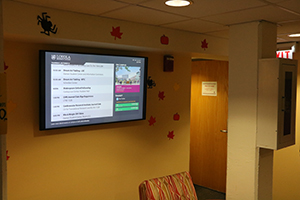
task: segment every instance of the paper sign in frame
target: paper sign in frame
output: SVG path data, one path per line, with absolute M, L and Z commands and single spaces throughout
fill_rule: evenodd
M 202 96 L 217 96 L 217 82 L 215 81 L 203 81 L 202 84 Z

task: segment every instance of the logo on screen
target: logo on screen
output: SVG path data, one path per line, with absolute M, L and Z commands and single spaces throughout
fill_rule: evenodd
M 71 61 L 71 56 L 67 55 L 57 55 L 53 54 L 55 55 L 51 55 L 51 59 L 54 60 Z
M 65 55 L 57 55 L 56 59 L 59 60 L 67 61 L 71 61 L 71 56 Z

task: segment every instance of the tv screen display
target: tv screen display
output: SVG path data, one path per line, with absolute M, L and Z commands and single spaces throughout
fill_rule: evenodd
M 40 130 L 52 129 L 105 123 L 139 120 L 145 119 L 146 113 L 147 65 L 148 61 L 146 57 L 103 55 L 66 52 L 60 52 L 40 50 Z

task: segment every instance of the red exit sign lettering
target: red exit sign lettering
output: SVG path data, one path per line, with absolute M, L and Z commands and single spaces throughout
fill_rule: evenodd
M 293 59 L 293 52 L 295 51 L 291 50 L 286 50 L 284 51 L 277 51 L 276 53 L 276 57 L 279 58 Z

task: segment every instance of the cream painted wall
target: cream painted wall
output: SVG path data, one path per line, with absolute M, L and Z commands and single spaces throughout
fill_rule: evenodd
M 300 124 L 299 120 L 300 112 L 300 95 L 299 97 L 300 91 L 300 53 L 299 49 L 294 55 L 294 59 L 298 60 L 298 71 L 297 94 L 296 117 L 296 144 L 294 145 L 274 152 L 273 183 L 273 200 L 300 199 L 300 192 L 299 188 L 300 184 L 300 146 L 299 148 L 300 140 L 300 134 L 299 129 Z
M 7 139 L 7 147 L 10 158 L 8 162 L 8 200 L 64 200 L 68 199 L 77 200 L 93 200 L 97 199 L 118 200 L 138 199 L 138 186 L 143 180 L 174 173 L 189 169 L 189 127 L 190 119 L 189 115 L 190 95 L 190 70 L 191 60 L 189 56 L 174 53 L 175 61 L 174 72 L 163 72 L 162 68 L 163 62 L 163 54 L 157 53 L 114 51 L 45 45 L 6 40 L 4 45 L 5 51 L 5 62 L 9 67 L 6 71 L 7 75 L 9 114 L 9 119 Z M 39 108 L 38 55 L 38 49 L 47 49 L 81 51 L 99 53 L 119 53 L 131 55 L 143 55 L 149 57 L 149 74 L 156 83 L 156 87 L 148 89 L 147 120 L 141 121 L 120 123 L 47 131 L 38 131 L 39 120 L 38 113 Z M 148 120 L 151 116 L 156 117 L 156 122 L 154 126 L 149 126 Z M 158 95 L 159 91 L 165 91 L 165 100 L 159 100 Z M 167 137 L 168 131 L 174 131 L 175 137 L 171 140 Z M 180 121 L 174 121 L 173 116 L 177 111 L 180 115 Z M 176 83 L 181 87 L 176 92 L 173 87 Z
M 189 117 L 190 83 L 190 67 L 191 57 L 219 59 L 227 60 L 228 52 L 228 40 L 168 29 L 84 15 L 28 5 L 7 0 L 3 0 L 3 21 L 5 42 L 4 47 L 4 60 L 9 67 L 6 71 L 8 83 L 9 118 L 7 140 L 7 147 L 10 158 L 8 162 L 8 200 L 64 200 L 68 199 L 77 200 L 92 200 L 96 199 L 107 200 L 119 200 L 138 199 L 138 184 L 145 179 L 169 174 L 188 169 L 189 157 Z M 111 53 L 116 54 L 136 54 L 149 56 L 149 74 L 155 81 L 157 85 L 154 89 L 148 90 L 147 120 L 143 121 L 75 128 L 43 132 L 38 131 L 38 49 L 48 49 Z M 274 164 L 273 200 L 298 199 L 300 195 L 300 175 L 299 138 L 297 133 L 297 141 L 296 145 L 275 152 Z M 37 25 L 36 16 L 47 10 L 54 24 L 58 25 L 59 31 L 56 35 L 46 36 L 40 33 L 41 27 Z M 162 56 L 168 53 L 175 55 L 175 71 L 171 73 L 162 72 Z M 119 26 L 124 33 L 121 40 L 114 40 L 110 33 L 112 26 Z M 170 37 L 170 45 L 162 46 L 158 40 L 163 33 Z M 158 101 L 158 91 L 165 91 L 166 97 L 165 101 Z M 181 115 L 181 120 L 175 123 L 172 119 L 172 115 L 177 112 Z M 152 116 L 156 117 L 157 123 L 150 127 L 147 121 Z M 201 49 L 201 42 L 205 38 L 209 44 L 209 49 Z M 175 130 L 174 140 L 168 140 L 167 135 L 170 130 Z M 229 163 L 228 167 L 232 168 L 243 163 L 236 161 Z M 123 49 L 125 51 L 107 50 L 99 50 L 99 48 Z M 173 87 L 176 82 L 181 88 L 176 92 Z M 250 188 L 254 186 L 249 184 L 242 189 Z M 127 51 L 135 48 L 138 52 Z M 229 176 L 237 177 L 235 172 Z M 68 47 L 62 46 L 66 44 L 73 45 Z M 300 53 L 295 55 L 300 60 Z M 86 46 L 98 48 L 83 48 Z M 297 116 L 300 111 L 297 106 Z M 237 189 L 232 186 L 231 190 Z M 298 81 L 298 91 L 300 86 Z
M 8 89 L 8 121 L 7 147 L 10 158 L 8 162 L 8 200 L 64 200 L 68 199 L 77 200 L 130 200 L 138 199 L 138 186 L 143 180 L 174 173 L 189 169 L 190 99 L 191 57 L 222 59 L 228 58 L 227 40 L 204 35 L 127 22 L 29 5 L 7 0 L 3 0 L 4 61 L 10 67 L 6 70 Z M 139 55 L 149 56 L 149 68 L 148 73 L 156 83 L 156 87 L 148 90 L 147 105 L 147 120 L 141 121 L 102 125 L 47 131 L 38 131 L 38 112 L 39 108 L 38 95 L 38 49 L 69 50 L 97 53 Z M 46 11 L 51 17 L 52 23 L 57 25 L 58 32 L 49 36 L 40 33 L 41 28 L 37 23 L 37 17 Z M 175 72 L 168 73 L 162 71 L 163 59 L 164 54 L 172 54 L 175 58 Z M 113 27 L 119 27 L 123 33 L 122 38 L 116 40 L 109 34 Z M 160 38 L 163 34 L 167 35 L 170 41 L 169 45 L 161 45 Z M 156 122 L 154 126 L 149 126 L 148 121 L 151 116 L 156 117 Z M 201 48 L 201 43 L 205 38 L 210 48 L 205 49 Z M 175 136 L 172 141 L 167 138 L 168 131 L 174 131 Z M 159 91 L 165 91 L 165 100 L 159 100 L 158 95 Z M 173 116 L 177 111 L 180 115 L 180 121 L 173 121 Z M 174 89 L 175 84 L 179 84 L 179 90 Z
M 133 200 L 138 199 L 138 185 L 145 179 L 171 174 L 189 169 L 190 101 L 191 57 L 226 59 L 228 55 L 227 40 L 198 34 L 104 18 L 29 5 L 7 0 L 3 0 L 4 61 L 10 67 L 6 70 L 7 76 L 8 92 L 9 118 L 7 138 L 7 147 L 10 158 L 8 162 L 8 200 L 64 200 L 68 199 L 77 200 L 93 200 L 97 199 L 106 200 Z M 147 105 L 147 119 L 143 121 L 131 122 L 46 131 L 38 131 L 38 124 L 39 120 L 38 113 L 39 108 L 38 95 L 38 49 L 67 50 L 97 53 L 139 55 L 149 56 L 149 67 L 148 74 L 156 83 L 156 87 L 148 90 Z M 57 25 L 58 32 L 49 36 L 39 33 L 43 30 L 37 23 L 37 17 L 46 11 L 51 18 L 52 23 Z M 164 54 L 172 54 L 175 59 L 174 72 L 168 73 L 162 71 Z M 110 33 L 113 27 L 119 27 L 123 34 L 121 39 L 114 40 Z M 162 45 L 159 38 L 164 34 L 169 37 L 169 45 Z M 157 121 L 154 126 L 149 126 L 148 121 L 151 116 L 155 117 Z M 210 48 L 205 49 L 201 48 L 201 43 L 205 38 Z M 165 91 L 165 100 L 159 100 L 158 95 L 159 91 Z M 167 137 L 168 131 L 174 131 L 175 136 L 173 140 Z M 173 114 L 180 113 L 180 121 L 173 121 Z M 174 89 L 175 84 L 179 84 L 179 90 Z M 106 48 L 118 50 L 102 50 Z

